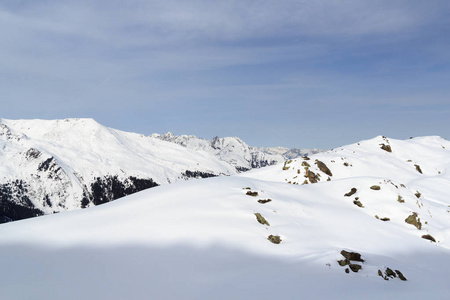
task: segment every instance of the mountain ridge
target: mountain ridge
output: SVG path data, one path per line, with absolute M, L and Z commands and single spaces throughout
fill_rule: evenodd
M 144 189 L 191 178 L 202 178 L 221 175 L 231 175 L 257 167 L 273 164 L 284 160 L 283 156 L 266 154 L 250 149 L 242 140 L 235 138 L 227 138 L 217 139 L 217 148 L 221 141 L 225 148 L 217 156 L 212 147 L 196 148 L 184 147 L 176 143 L 151 136 L 127 132 L 106 127 L 91 119 L 33 120 L 14 120 L 0 119 L 0 189 L 1 193 L 0 222 L 88 207 L 105 203 Z M 234 144 L 229 147 L 223 141 L 230 141 Z M 194 142 L 201 139 L 195 138 Z
M 212 153 L 221 160 L 225 161 L 236 167 L 238 171 L 245 171 L 254 168 L 258 168 L 283 162 L 287 159 L 301 156 L 310 155 L 323 151 L 317 148 L 311 149 L 291 149 L 283 147 L 253 147 L 249 146 L 241 139 L 237 137 L 225 137 L 221 138 L 217 136 L 210 140 L 204 138 L 200 138 L 194 135 L 175 135 L 170 132 L 163 134 L 152 134 L 151 136 L 162 140 L 178 144 L 184 147 L 195 150 L 204 150 Z M 237 152 L 235 149 L 240 149 L 240 152 Z

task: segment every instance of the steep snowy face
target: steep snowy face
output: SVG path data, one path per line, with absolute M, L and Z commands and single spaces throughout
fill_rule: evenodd
M 236 174 L 235 168 L 204 151 L 197 151 L 151 137 L 107 128 L 90 119 L 73 119 L 46 121 L 42 120 L 8 120 L 2 119 L 0 125 L 0 160 L 1 222 L 85 207 L 104 203 L 147 188 L 193 177 L 204 177 Z
M 238 172 L 246 171 L 254 168 L 258 168 L 276 164 L 284 161 L 284 160 L 312 154 L 322 151 L 317 149 L 290 149 L 283 147 L 274 147 L 270 148 L 256 147 L 251 147 L 237 137 L 226 137 L 222 138 L 216 137 L 211 140 L 201 138 L 191 135 L 183 135 L 177 136 L 169 132 L 163 135 L 155 134 L 152 137 L 178 144 L 193 150 L 202 150 L 212 154 L 235 167 Z
M 445 299 L 448 292 L 448 276 L 450 265 L 450 142 L 438 137 L 425 137 L 402 141 L 380 137 L 303 158 L 289 160 L 284 164 L 258 169 L 232 176 L 176 183 L 144 191 L 105 205 L 84 210 L 0 225 L 0 256 L 4 267 L 17 273 L 3 272 L 0 282 L 2 293 L 16 295 L 14 280 L 22 280 L 25 272 L 32 283 L 46 274 L 56 274 L 59 283 L 38 293 L 41 299 L 56 289 L 71 287 L 73 282 L 81 282 L 93 272 L 91 256 L 101 252 L 103 263 L 95 275 L 95 292 L 101 294 L 112 289 L 120 293 L 115 283 L 125 283 L 140 295 L 156 295 L 160 298 L 199 299 L 199 291 L 216 292 L 226 299 L 286 298 L 329 299 L 335 297 L 349 299 L 379 299 L 384 297 L 403 299 Z M 57 259 L 50 270 L 28 266 Z M 78 287 L 70 294 L 74 299 L 82 298 Z M 171 288 L 174 281 L 179 285 L 187 281 L 183 289 Z M 76 276 L 67 261 L 76 261 Z M 113 298 L 120 299 L 120 294 L 113 293 Z M 123 262 L 115 269 L 117 261 Z

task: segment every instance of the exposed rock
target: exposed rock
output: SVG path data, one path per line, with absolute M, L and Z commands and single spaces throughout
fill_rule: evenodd
M 329 176 L 332 176 L 332 174 L 330 170 L 322 161 L 316 160 L 315 164 L 316 164 L 320 171 L 321 171 Z
M 381 145 L 381 149 L 386 151 L 388 152 L 392 152 L 391 146 L 389 145 L 387 145 L 383 143 L 384 144 L 379 144 Z
M 408 216 L 405 220 L 406 223 L 413 225 L 418 229 L 421 230 L 422 224 L 420 221 L 420 218 L 418 218 L 418 214 L 415 212 L 413 212 L 412 215 Z
M 288 164 L 292 163 L 292 160 L 289 160 L 284 162 L 283 170 L 288 170 L 290 167 L 289 168 Z
M 400 280 L 405 281 L 407 280 L 405 276 L 404 278 L 404 275 L 399 270 L 395 270 L 395 271 L 398 276 Z
M 378 275 L 384 279 L 387 280 L 389 279 L 385 278 L 381 270 L 378 270 Z
M 381 221 L 390 221 L 390 218 L 384 217 L 385 218 L 380 218 Z
M 246 194 L 247 195 L 255 197 L 258 196 L 258 192 L 247 191 Z
M 318 183 L 316 182 L 320 181 L 320 179 L 318 175 L 313 172 L 309 170 L 306 170 L 306 172 L 305 177 L 308 178 L 311 183 Z
M 357 192 L 357 189 L 355 188 L 353 188 L 349 191 L 351 192 L 349 192 L 344 195 L 345 197 L 349 197 L 353 195 Z
M 258 200 L 259 203 L 263 204 L 273 201 L 270 199 L 262 199 Z
M 399 194 L 398 197 L 397 201 L 400 203 L 404 203 L 405 201 Z
M 392 269 L 388 268 L 387 267 L 385 273 L 387 277 L 394 278 L 396 278 L 396 274 Z
M 393 271 L 392 269 L 388 268 L 387 267 L 384 273 L 380 270 L 378 270 L 378 275 L 384 279 L 386 280 L 393 279 L 398 277 L 400 280 L 405 281 L 407 280 L 403 274 L 398 270 Z
M 276 235 L 277 236 L 271 235 L 269 235 L 268 238 L 269 241 L 275 244 L 280 244 L 282 240 L 281 240 L 280 236 Z
M 433 242 L 437 242 L 436 241 L 430 234 L 425 234 L 427 235 L 422 235 L 422 238 L 425 239 L 429 240 Z
M 358 200 L 354 200 L 353 203 L 359 207 L 362 208 L 364 208 L 363 204 L 359 201 Z
M 416 191 L 415 195 L 418 199 L 419 198 L 421 197 L 421 193 L 418 191 Z
M 349 264 L 349 261 L 345 259 L 343 260 L 339 260 L 338 263 L 340 266 L 345 266 Z
M 414 165 L 416 169 L 419 173 L 423 174 L 421 169 L 419 165 L 416 164 Z
M 354 272 L 357 272 L 362 269 L 362 266 L 357 264 L 349 264 L 349 268 Z
M 302 166 L 306 167 L 310 167 L 310 164 L 308 162 L 304 161 L 303 161 L 301 165 Z
M 339 253 L 343 256 L 348 260 L 351 261 L 356 261 L 363 262 L 365 261 L 361 258 L 361 254 L 360 254 L 356 252 L 349 252 L 345 250 L 343 250 Z
M 270 225 L 266 219 L 259 213 L 255 213 L 255 215 L 257 219 L 257 220 L 260 224 L 270 226 Z
M 27 159 L 35 159 L 39 158 L 42 154 L 39 150 L 32 148 L 30 148 L 26 153 L 25 155 Z
M 345 271 L 348 274 L 350 269 L 354 272 L 358 272 L 361 268 L 362 270 L 362 266 L 351 262 L 352 261 L 364 262 L 364 260 L 362 259 L 360 254 L 355 252 L 350 252 L 343 250 L 340 253 L 345 259 L 337 261 L 340 266 L 345 267 L 343 266 L 348 266 Z
M 370 189 L 375 190 L 380 190 L 381 188 L 381 187 L 377 185 L 374 185 L 370 187 Z

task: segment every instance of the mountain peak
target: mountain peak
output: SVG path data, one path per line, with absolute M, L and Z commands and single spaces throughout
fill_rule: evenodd
M 76 209 L 108 202 L 145 188 L 187 179 L 236 174 L 243 171 L 283 162 L 284 156 L 269 154 L 249 146 L 238 138 L 217 138 L 214 142 L 191 135 L 176 136 L 170 132 L 162 135 L 155 134 L 147 136 L 122 131 L 106 127 L 89 118 L 75 118 L 55 120 L 1 120 L 0 130 L 0 167 L 0 189 L 4 190 L 6 207 L 0 215 L 13 220 L 37 215 Z

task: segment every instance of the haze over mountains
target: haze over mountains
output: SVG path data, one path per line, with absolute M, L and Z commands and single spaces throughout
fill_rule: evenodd
M 374 138 L 283 163 L 234 175 L 175 183 L 157 187 L 95 207 L 0 225 L 0 261 L 7 271 L 0 274 L 0 288 L 6 299 L 78 299 L 82 298 L 135 299 L 275 299 L 446 299 L 449 293 L 448 272 L 450 265 L 450 142 L 439 137 L 421 137 L 403 141 L 380 136 Z
M 0 120 L 0 223 L 41 215 L 88 207 L 105 203 L 148 188 L 191 178 L 202 178 L 223 175 L 232 175 L 240 172 L 281 162 L 294 153 L 305 155 L 318 151 L 279 148 L 267 149 L 250 147 L 238 138 L 215 138 L 211 141 L 193 136 L 175 136 L 171 134 L 146 136 L 105 127 L 91 119 L 37 120 Z

